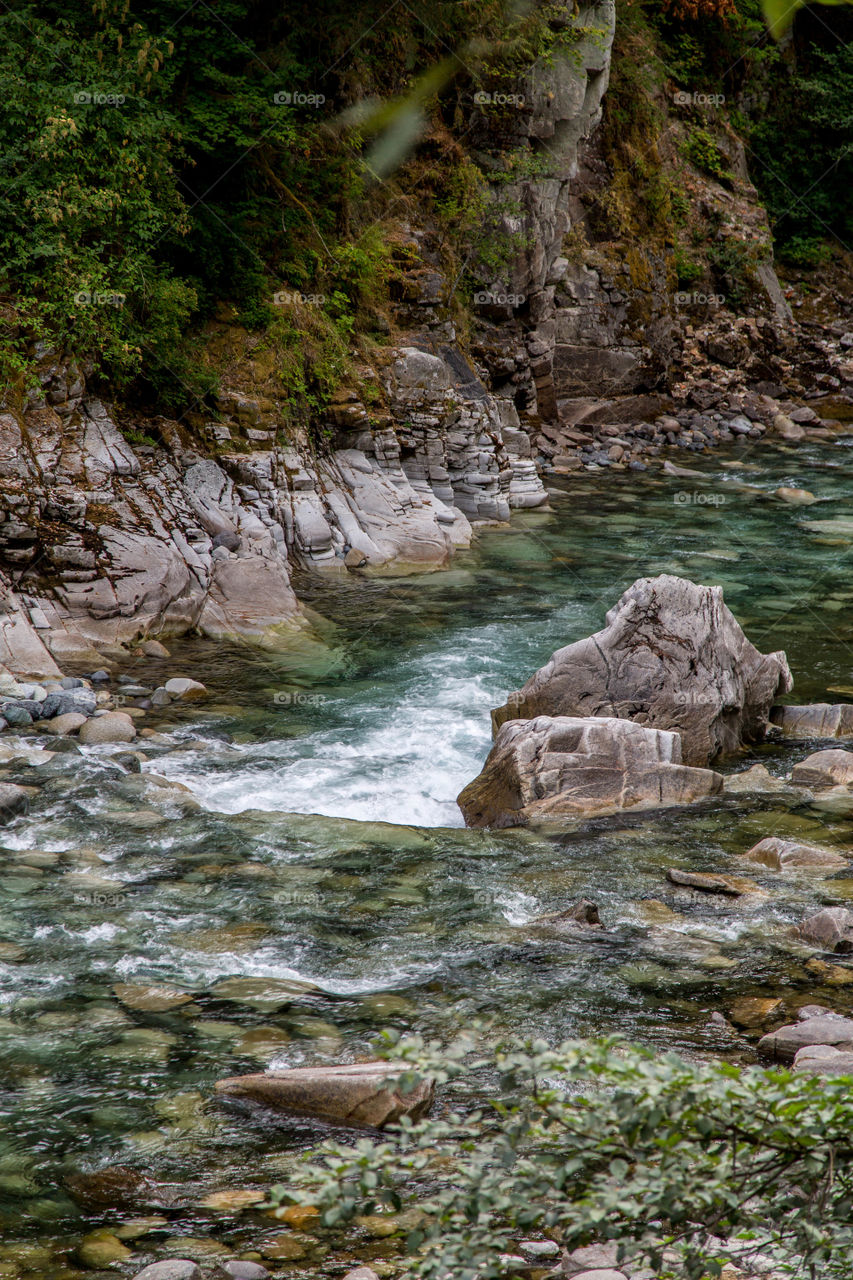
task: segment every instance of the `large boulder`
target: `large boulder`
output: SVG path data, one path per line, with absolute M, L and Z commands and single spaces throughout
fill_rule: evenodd
M 289 1114 L 307 1116 L 335 1124 L 381 1128 L 407 1115 L 416 1120 L 426 1113 L 434 1099 L 434 1084 L 424 1079 L 407 1093 L 394 1086 L 395 1077 L 402 1075 L 409 1068 L 386 1062 L 368 1062 L 342 1066 L 299 1068 L 227 1078 L 216 1082 L 216 1091 L 221 1095 L 258 1102 Z
M 561 649 L 492 715 L 495 730 L 508 721 L 542 716 L 602 716 L 633 720 L 644 726 L 680 732 L 684 764 L 702 766 L 749 743 L 763 740 L 773 699 L 792 688 L 792 679 L 784 653 L 761 654 L 749 641 L 725 604 L 721 588 L 702 586 L 670 574 L 637 580 L 606 615 L 606 627 L 594 635 Z
M 513 720 L 502 725 L 481 773 L 459 794 L 458 801 L 468 826 L 500 828 L 569 817 L 586 817 L 629 809 L 648 809 L 685 804 L 720 792 L 723 777 L 710 770 L 682 766 L 679 735 L 612 717 L 539 716 L 531 720 Z

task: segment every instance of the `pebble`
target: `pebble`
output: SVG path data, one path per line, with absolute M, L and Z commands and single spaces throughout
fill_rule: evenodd
M 80 712 L 73 711 L 58 715 L 40 724 L 40 729 L 52 735 L 65 736 L 76 733 L 87 721 L 87 716 Z
M 222 1265 L 225 1272 L 235 1280 L 264 1280 L 272 1274 L 263 1266 L 253 1261 L 235 1259 L 226 1261 Z M 363 1276 L 358 1280 L 366 1280 Z
M 187 678 L 173 678 L 166 681 L 164 688 L 166 693 L 173 699 L 185 701 L 194 701 L 204 699 L 207 695 L 207 690 L 203 683 Z
M 132 1280 L 202 1280 L 202 1272 L 199 1266 L 193 1261 L 184 1259 L 175 1259 L 152 1263 L 134 1276 Z

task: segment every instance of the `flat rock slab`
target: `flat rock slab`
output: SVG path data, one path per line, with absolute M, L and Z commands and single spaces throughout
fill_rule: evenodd
M 334 1067 L 304 1068 L 234 1077 L 218 1081 L 215 1088 L 220 1095 L 256 1101 L 277 1110 L 296 1115 L 309 1116 L 332 1123 L 379 1128 L 397 1121 L 406 1114 L 416 1121 L 427 1112 L 434 1099 L 433 1081 L 422 1081 L 410 1092 L 404 1093 L 386 1083 L 410 1069 L 403 1065 L 384 1062 L 370 1062 Z
M 799 1050 L 807 1046 L 832 1046 L 853 1052 L 853 1019 L 833 1014 L 822 1014 L 793 1024 L 789 1024 L 767 1034 L 759 1041 L 758 1051 L 780 1061 L 793 1062 Z
M 849 865 L 848 859 L 838 852 L 821 846 L 773 837 L 766 837 L 750 848 L 743 856 L 752 861 L 776 870 L 783 870 L 790 868 L 838 869 Z
M 495 732 L 507 721 L 542 716 L 599 716 L 629 719 L 643 726 L 680 733 L 684 764 L 703 767 L 720 755 L 733 754 L 745 743 L 763 741 L 773 700 L 792 687 L 792 679 L 784 653 L 761 654 L 748 640 L 723 600 L 722 588 L 699 585 L 671 574 L 637 580 L 606 615 L 606 627 L 594 635 L 561 649 L 492 715 Z
M 804 1073 L 828 1076 L 842 1076 L 853 1075 L 853 1050 L 845 1050 L 827 1045 L 805 1046 L 798 1050 L 794 1059 L 794 1071 Z
M 541 716 L 528 720 L 515 720 L 502 724 L 480 775 L 459 794 L 458 801 L 468 826 L 502 828 L 614 813 L 626 809 L 643 810 L 687 804 L 720 793 L 723 777 L 710 770 L 682 766 L 679 735 L 642 726 L 630 720 L 603 716 Z
M 770 718 L 771 722 L 787 735 L 804 738 L 836 738 L 853 737 L 853 704 L 838 704 L 818 703 L 809 705 L 776 706 L 771 709 Z
M 751 880 L 714 873 L 684 871 L 676 868 L 669 868 L 666 873 L 667 879 L 677 886 L 695 889 L 703 892 L 738 897 L 746 893 L 758 891 L 759 886 Z
M 848 785 L 853 782 L 853 752 L 838 748 L 834 748 L 814 753 L 793 767 L 792 780 L 795 784 L 815 789 L 820 789 L 838 785 Z

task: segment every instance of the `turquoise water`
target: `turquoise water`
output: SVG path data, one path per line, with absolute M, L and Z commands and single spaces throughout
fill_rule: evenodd
M 0 1276 L 74 1276 L 73 1248 L 88 1230 L 146 1216 L 159 1220 L 134 1242 L 128 1273 L 189 1237 L 232 1248 L 254 1247 L 281 1228 L 253 1210 L 231 1217 L 198 1205 L 211 1191 L 268 1187 L 310 1136 L 210 1102 L 213 1082 L 225 1074 L 366 1055 L 383 1025 L 445 1037 L 479 1022 L 487 1034 L 536 1032 L 552 1038 L 617 1031 L 662 1046 L 749 1059 L 752 1043 L 707 1022 L 741 995 L 781 995 L 794 1008 L 807 997 L 850 1010 L 850 986 L 819 987 L 788 927 L 813 908 L 853 897 L 853 877 L 782 876 L 742 862 L 739 855 L 763 835 L 791 833 L 853 851 L 853 812 L 827 811 L 778 797 L 736 797 L 674 814 L 600 820 L 550 839 L 531 832 L 466 832 L 453 797 L 480 768 L 490 743 L 488 712 L 561 645 L 589 634 L 635 577 L 667 571 L 724 587 L 726 600 L 758 648 L 787 650 L 799 700 L 853 700 L 853 451 L 843 446 L 790 450 L 748 449 L 690 462 L 705 478 L 587 473 L 554 489 L 551 511 L 519 515 L 508 529 L 485 530 L 449 571 L 411 579 L 308 581 L 300 589 L 332 626 L 324 674 L 292 658 L 175 644 L 168 669 L 204 679 L 212 698 L 158 722 L 164 741 L 147 746 L 145 771 L 186 790 L 118 774 L 107 748 L 57 754 L 45 764 L 5 764 L 4 777 L 42 787 L 29 812 L 2 831 L 0 971 Z M 671 865 L 748 874 L 764 891 L 736 900 L 692 897 L 666 884 Z M 531 922 L 583 895 L 598 902 L 607 932 L 591 941 L 568 941 Z M 166 982 L 188 995 L 167 1012 L 127 1008 L 113 995 L 116 985 Z M 806 751 L 790 746 L 761 748 L 729 768 L 761 761 L 780 774 Z M 283 1275 L 315 1275 L 323 1247 L 307 1242 L 305 1257 L 276 1262 Z M 819 501 L 794 507 L 770 496 L 781 485 L 809 488 Z M 108 1186 L 94 1176 L 106 1169 L 119 1171 Z

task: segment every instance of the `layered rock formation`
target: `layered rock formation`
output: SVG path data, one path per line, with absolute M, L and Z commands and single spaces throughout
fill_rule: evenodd
M 641 725 L 679 733 L 684 762 L 701 767 L 747 743 L 762 741 L 767 728 L 770 709 L 776 697 L 792 688 L 792 678 L 783 652 L 762 655 L 747 639 L 723 600 L 722 588 L 701 586 L 668 574 L 636 581 L 606 615 L 606 627 L 594 635 L 561 649 L 492 715 L 496 731 L 504 722 L 543 716 L 602 716 L 629 719 Z
M 684 804 L 713 795 L 722 789 L 722 776 L 710 770 L 685 767 L 681 762 L 680 736 L 611 717 L 538 716 L 529 720 L 514 720 L 502 725 L 481 774 L 460 793 L 458 801 L 468 826 L 500 828 L 572 817 L 588 817 L 626 809 L 639 810 Z

